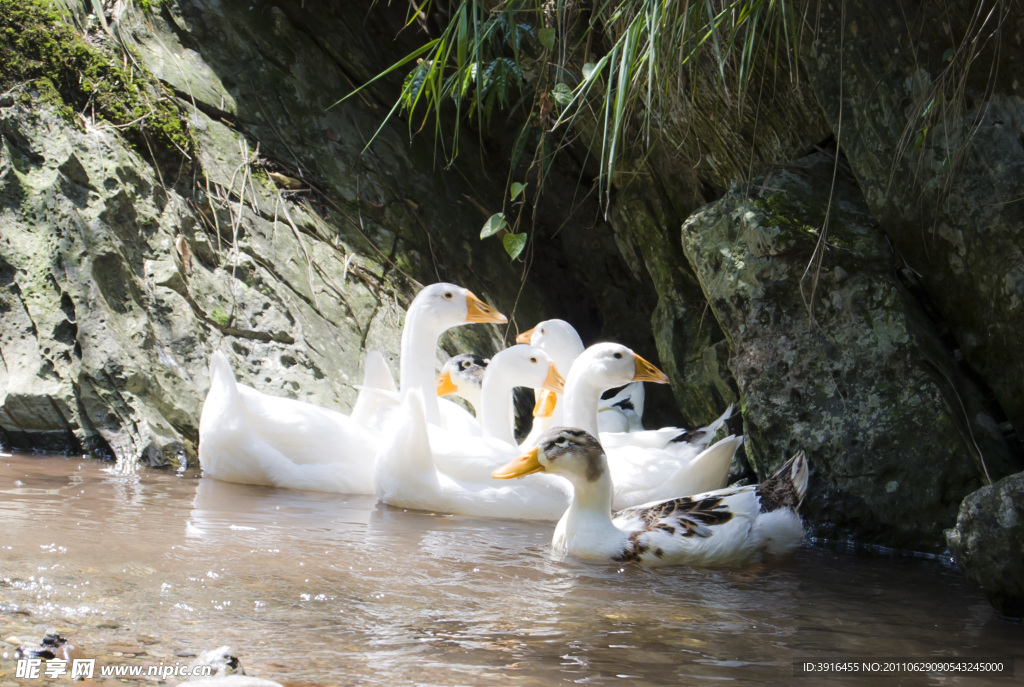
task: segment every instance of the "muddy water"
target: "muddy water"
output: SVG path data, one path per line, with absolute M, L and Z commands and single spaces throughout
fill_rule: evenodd
M 1024 627 L 998 619 L 977 589 L 954 572 L 932 561 L 889 557 L 863 557 L 807 546 L 791 560 L 761 568 L 730 570 L 675 569 L 655 571 L 554 560 L 548 549 L 552 525 L 426 514 L 378 506 L 372 497 L 317 494 L 245 486 L 154 470 L 132 475 L 114 475 L 106 464 L 72 458 L 0 456 L 0 640 L 0 685 L 52 683 L 15 677 L 14 643 L 39 639 L 47 628 L 55 628 L 101 665 L 186 665 L 197 652 L 227 644 L 233 648 L 248 673 L 281 681 L 333 684 L 544 685 L 563 683 L 654 685 L 726 680 L 741 684 L 821 684 L 823 678 L 794 676 L 794 659 L 901 657 L 919 659 L 1015 655 L 1024 647 Z M 828 677 L 830 684 L 1010 684 L 1024 676 L 1022 665 L 1016 678 L 942 675 Z

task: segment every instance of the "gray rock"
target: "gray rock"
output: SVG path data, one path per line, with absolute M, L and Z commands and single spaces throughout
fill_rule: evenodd
M 284 17 L 274 24 L 255 22 L 246 7 L 196 16 L 202 55 L 179 44 L 188 20 L 167 10 L 144 19 L 134 10 L 125 11 L 116 27 L 185 98 L 198 148 L 199 181 L 169 179 L 110 127 L 82 131 L 44 106 L 0 108 L 0 372 L 0 444 L 23 449 L 97 454 L 121 459 L 125 466 L 178 464 L 196 457 L 198 417 L 207 386 L 206 363 L 212 349 L 225 349 L 240 380 L 265 391 L 345 411 L 354 402 L 364 348 L 373 346 L 395 361 L 405 305 L 422 282 L 441 279 L 437 258 L 452 259 L 443 276 L 462 282 L 503 309 L 514 301 L 516 268 L 498 252 L 475 243 L 464 253 L 446 249 L 434 259 L 427 242 L 446 242 L 441 234 L 431 238 L 424 222 L 441 215 L 462 244 L 462 227 L 477 223 L 478 211 L 468 202 L 453 210 L 446 198 L 463 198 L 461 185 L 437 189 L 430 172 L 418 170 L 392 132 L 392 151 L 368 170 L 361 158 L 361 131 L 374 129 L 376 115 L 340 109 L 325 115 L 325 94 L 343 94 L 348 87 L 341 70 L 320 69 L 325 59 L 316 44 Z M 265 172 L 275 151 L 293 164 L 296 151 L 326 190 L 311 204 L 308 195 L 281 193 Z M 497 329 L 479 327 L 446 340 L 451 346 L 490 353 L 497 345 Z M 296 81 L 266 61 L 286 44 L 297 49 L 280 63 L 318 65 L 310 77 Z M 504 298 L 495 298 L 464 266 L 469 263 L 504 286 Z M 306 91 L 266 103 L 271 81 Z M 414 181 L 429 188 L 426 201 L 409 203 Z M 308 132 L 284 144 L 276 136 L 283 129 Z M 214 75 L 232 74 L 237 96 Z M 258 159 L 254 136 L 269 136 Z M 229 121 L 236 110 L 257 121 Z M 239 62 L 255 70 L 241 78 Z M 324 145 L 327 128 L 340 134 Z
M 822 12 L 806 48 L 803 63 L 806 79 L 844 152 L 872 212 L 900 254 L 901 268 L 916 281 L 947 324 L 964 358 L 991 387 L 1014 427 L 1024 427 L 1024 360 L 1019 342 L 1024 331 L 1024 242 L 1020 241 L 1024 218 L 1024 174 L 1024 96 L 1002 45 L 1019 45 L 1024 38 L 1024 14 L 1008 5 L 980 14 L 974 0 L 955 0 L 945 5 L 940 22 L 926 5 L 902 2 L 881 4 L 868 0 L 845 2 L 842 12 Z
M 966 576 L 980 585 L 995 608 L 1002 614 L 1017 618 L 1024 618 L 1024 473 L 1017 473 L 976 491 L 963 500 L 955 527 L 945 532 L 951 553 Z
M 806 450 L 813 472 L 805 511 L 819 537 L 848 538 L 913 550 L 942 551 L 942 531 L 952 521 L 961 498 L 981 484 L 985 468 L 1005 471 L 1009 453 L 998 431 L 974 420 L 981 412 L 981 399 L 957 368 L 919 308 L 895 279 L 891 254 L 852 180 L 840 174 L 833 188 L 833 161 L 818 153 L 752 184 L 753 194 L 737 189 L 690 217 L 682 229 L 683 247 L 731 349 L 729 364 L 739 389 L 747 455 L 762 480 L 798 448 Z M 831 198 L 832 212 L 823 235 L 824 211 Z

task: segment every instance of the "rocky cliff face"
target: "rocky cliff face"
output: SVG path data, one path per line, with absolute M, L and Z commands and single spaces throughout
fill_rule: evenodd
M 572 258 L 599 268 L 566 273 L 557 264 L 522 284 L 522 265 L 512 264 L 499 247 L 476 240 L 483 219 L 502 205 L 478 153 L 456 174 L 440 174 L 429 143 L 396 128 L 384 130 L 371 151 L 363 150 L 387 106 L 372 90 L 343 106 L 330 107 L 357 82 L 368 80 L 404 48 L 391 40 L 402 17 L 332 7 L 192 2 L 121 5 L 104 19 L 112 35 L 103 30 L 89 3 L 70 2 L 61 22 L 86 38 L 78 48 L 120 62 L 127 44 L 132 60 L 161 79 L 196 144 L 192 155 L 161 155 L 92 113 L 69 120 L 17 87 L 0 106 L 0 265 L 3 368 L 0 372 L 0 441 L 9 448 L 90 453 L 158 465 L 195 459 L 199 410 L 208 384 L 205 364 L 212 349 L 226 350 L 240 380 L 265 391 L 341 409 L 351 406 L 365 349 L 383 350 L 395 368 L 404 307 L 422 284 L 445 279 L 465 284 L 527 328 L 552 311 L 586 311 L 590 337 L 599 335 L 602 319 L 614 323 L 610 299 L 629 300 L 632 286 L 605 273 L 625 271 L 611 241 L 566 235 Z M 448 348 L 492 353 L 506 332 L 465 327 L 446 338 Z M 557 191 L 546 220 L 557 226 L 567 216 Z M 645 303 L 629 308 L 632 324 L 644 322 Z M 638 348 L 651 337 L 641 326 Z
M 1021 423 L 1020 266 L 1022 102 L 1011 56 L 988 43 L 968 53 L 963 35 L 995 35 L 966 2 L 951 9 L 944 25 L 929 5 L 879 9 L 868 3 L 847 3 L 845 16 L 823 11 L 802 48 L 797 79 L 766 58 L 756 72 L 756 101 L 742 110 L 702 89 L 673 94 L 676 106 L 644 155 L 620 168 L 608 217 L 577 189 L 587 165 L 565 155 L 554 169 L 529 230 L 533 240 L 525 263 L 511 263 L 498 245 L 476 239 L 485 217 L 502 209 L 509 140 L 462 135 L 459 163 L 445 170 L 429 136 L 389 125 L 365 148 L 393 102 L 400 74 L 337 106 L 335 101 L 409 52 L 419 39 L 404 23 L 404 7 L 365 3 L 229 3 L 195 0 L 118 4 L 98 19 L 91 4 L 67 0 L 62 20 L 91 50 L 154 75 L 190 137 L 185 147 L 145 134 L 153 108 L 113 124 L 91 101 L 40 104 L 31 85 L 13 82 L 0 100 L 0 440 L 7 447 L 101 453 L 158 464 L 192 459 L 209 352 L 225 349 L 241 381 L 266 391 L 346 410 L 354 399 L 365 349 L 382 349 L 394 364 L 404 307 L 420 284 L 446 279 L 467 285 L 527 328 L 543 317 L 562 316 L 578 325 L 586 339 L 614 338 L 659 361 L 673 379 L 674 402 L 648 404 L 662 422 L 699 424 L 738 401 L 751 464 L 760 476 L 798 447 L 807 449 L 813 468 L 809 514 L 817 534 L 936 551 L 961 499 L 972 489 L 1021 468 L 1013 428 Z M 448 348 L 492 352 L 506 332 L 463 327 Z M 1003 16 L 1001 46 L 1017 40 L 1018 18 Z M 994 55 L 1001 66 L 990 80 L 982 66 Z M 820 146 L 840 160 L 806 157 Z

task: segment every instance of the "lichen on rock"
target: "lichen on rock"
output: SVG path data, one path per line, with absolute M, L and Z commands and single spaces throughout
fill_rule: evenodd
M 813 472 L 807 512 L 818 537 L 847 538 L 915 550 L 942 551 L 941 533 L 964 495 L 981 484 L 986 470 L 1005 471 L 1011 463 L 1001 436 L 974 419 L 983 412 L 981 399 L 957 368 L 918 307 L 895 278 L 891 253 L 851 179 L 840 174 L 832 185 L 835 162 L 817 153 L 751 184 L 752 193 L 738 188 L 690 217 L 682 229 L 683 247 L 731 347 L 730 367 L 740 390 L 747 450 L 761 478 L 798 449 L 806 449 Z

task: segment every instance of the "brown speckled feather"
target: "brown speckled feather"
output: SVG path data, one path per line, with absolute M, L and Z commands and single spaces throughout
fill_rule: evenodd
M 760 511 L 766 513 L 782 508 L 797 510 L 801 504 L 806 491 L 808 475 L 808 469 L 804 452 L 800 451 L 782 466 L 776 474 L 767 480 L 757 485 L 757 492 L 760 502 Z

